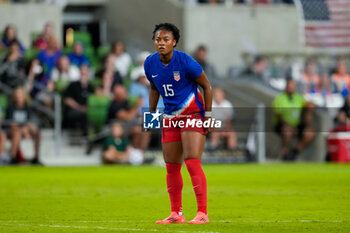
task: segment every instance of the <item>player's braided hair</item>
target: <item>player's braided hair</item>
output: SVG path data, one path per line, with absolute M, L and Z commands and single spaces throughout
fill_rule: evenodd
M 155 33 L 160 30 L 166 30 L 172 32 L 173 35 L 176 42 L 175 46 L 174 46 L 175 48 L 180 38 L 180 32 L 178 28 L 173 24 L 169 23 L 162 23 L 160 24 L 155 25 L 155 28 L 154 28 L 152 40 L 156 39 L 155 38 Z

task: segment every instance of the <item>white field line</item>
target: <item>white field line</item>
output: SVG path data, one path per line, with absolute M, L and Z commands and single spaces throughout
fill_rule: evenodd
M 336 223 L 349 222 L 346 220 L 319 220 L 315 219 L 303 220 L 257 220 L 249 219 L 245 220 L 243 219 L 241 220 L 210 220 L 210 222 L 223 223 L 237 223 L 241 222 L 248 223 L 295 223 L 299 222 L 301 223 L 305 222 L 306 223 L 314 222 L 327 223 Z M 66 221 L 54 220 L 47 220 L 50 222 L 67 222 L 76 223 L 74 222 L 83 223 L 126 223 L 131 222 L 129 223 L 146 222 L 151 222 L 147 220 L 70 220 Z M 29 221 L 23 220 L 20 221 L 16 220 L 0 220 L 0 224 L 1 222 L 14 223 L 23 222 L 27 222 Z
M 93 227 L 87 226 L 74 226 L 64 225 L 60 225 L 54 224 L 56 225 L 40 224 L 36 225 L 32 224 L 22 224 L 17 222 L 19 221 L 7 221 L 9 223 L 3 223 L 5 224 L 1 223 L 6 221 L 1 221 L 0 219 L 0 226 L 10 226 L 29 227 L 41 227 L 60 228 L 65 228 L 84 229 L 97 229 L 102 230 L 129 231 L 146 231 L 159 232 L 164 230 L 155 229 L 151 229 L 131 228 L 123 228 L 109 227 L 91 226 Z M 197 231 L 194 231 L 194 233 L 220 233 L 218 232 L 198 231 Z M 190 231 L 179 231 L 176 230 L 171 232 L 183 233 L 187 233 Z
M 94 226 L 80 226 L 60 225 L 56 224 L 52 225 L 48 224 L 27 224 L 19 223 L 24 221 L 13 220 L 9 220 L 5 221 L 0 219 L 0 226 L 7 226 L 30 227 L 38 227 L 61 228 L 85 229 L 94 229 L 114 231 L 146 231 L 159 232 L 162 230 L 156 229 L 129 228 L 108 227 Z M 297 223 L 295 222 L 304 223 L 308 223 L 312 222 L 317 223 L 341 223 L 347 221 L 339 220 L 215 220 L 210 222 L 223 223 L 264 223 Z M 91 223 L 102 223 L 135 222 L 133 223 L 140 222 L 148 222 L 150 221 L 130 220 L 114 220 L 108 221 L 90 220 L 92 221 L 84 220 L 73 220 L 68 222 Z M 217 233 L 219 232 L 196 231 L 193 233 Z M 176 230 L 172 232 L 183 233 L 187 233 L 190 231 L 176 231 Z M 59 222 L 61 221 L 49 220 L 49 222 Z
M 36 225 L 32 224 L 23 224 L 17 223 L 19 224 L 1 224 L 0 227 L 1 225 L 10 226 L 29 227 L 41 227 L 60 228 L 66 228 L 85 229 L 98 229 L 109 230 L 128 231 L 145 231 L 146 229 L 126 228 L 118 228 L 104 227 L 92 226 L 94 227 L 84 226 L 77 226 L 59 225 L 54 225 L 40 224 Z M 159 231 L 156 229 L 147 229 L 148 231 Z
M 347 221 L 339 220 L 315 220 L 309 219 L 311 220 L 210 220 L 210 222 L 229 223 L 249 222 L 254 223 L 270 223 L 268 222 L 275 223 L 284 223 L 307 222 L 305 223 L 311 222 L 315 222 L 334 223 L 338 223 L 345 222 Z M 90 223 L 96 222 L 97 223 L 114 223 L 112 222 L 118 223 L 118 222 L 122 223 L 133 222 L 133 223 L 140 222 L 148 222 L 150 221 L 142 220 L 73 220 L 67 222 L 71 222 Z
M 348 221 L 338 220 L 216 220 L 210 222 L 230 223 L 241 223 L 239 222 L 248 223 L 308 223 L 312 222 L 317 223 L 339 223 L 346 222 Z

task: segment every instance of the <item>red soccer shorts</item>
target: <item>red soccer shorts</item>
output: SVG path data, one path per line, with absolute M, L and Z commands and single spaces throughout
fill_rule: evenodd
M 194 114 L 196 115 L 191 115 L 184 117 L 163 118 L 162 137 L 162 143 L 166 143 L 170 142 L 181 141 L 181 133 L 186 130 L 191 130 L 196 131 L 206 136 L 205 129 L 201 124 L 201 127 L 198 127 L 198 124 L 194 123 L 194 121 L 203 120 L 203 118 L 198 114 Z M 192 122 L 187 122 L 190 121 Z

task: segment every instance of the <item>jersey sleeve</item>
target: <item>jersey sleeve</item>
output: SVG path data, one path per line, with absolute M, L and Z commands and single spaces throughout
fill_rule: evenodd
M 191 57 L 190 56 L 186 54 L 185 58 L 187 71 L 188 77 L 192 80 L 194 80 L 199 77 L 200 74 L 202 73 L 203 69 L 200 64 Z

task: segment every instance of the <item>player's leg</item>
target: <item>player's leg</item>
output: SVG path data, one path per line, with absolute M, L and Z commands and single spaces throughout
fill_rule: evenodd
M 208 223 L 209 221 L 207 214 L 207 186 L 206 177 L 202 169 L 201 162 L 202 154 L 203 154 L 206 137 L 205 135 L 197 131 L 189 130 L 184 130 L 181 134 L 183 150 L 184 157 L 186 165 L 190 175 L 194 191 L 196 196 L 198 209 L 197 210 L 197 216 L 193 220 L 188 223 L 193 224 L 199 224 Z
M 297 153 L 301 152 L 304 149 L 312 142 L 316 135 L 315 131 L 309 127 L 304 127 L 299 129 L 298 135 L 300 139 L 300 140 L 296 146 L 295 148 L 296 152 Z
M 39 164 L 39 151 L 40 147 L 41 135 L 39 128 L 33 125 L 28 125 L 28 128 L 31 136 L 33 140 L 34 146 L 34 160 L 33 158 L 32 163 L 36 163 Z
M 291 125 L 284 124 L 281 129 L 282 148 L 282 153 L 284 161 L 285 160 L 291 160 L 290 149 L 290 145 L 294 136 L 296 135 L 296 131 L 294 127 L 290 126 Z
M 11 124 L 10 129 L 11 146 L 10 153 L 11 159 L 11 163 L 17 163 L 18 161 L 17 155 L 19 148 L 19 146 L 22 136 L 20 128 L 16 125 L 12 125 Z
M 5 153 L 6 147 L 5 149 L 6 145 L 7 136 L 6 134 L 1 128 L 0 130 L 0 156 L 4 155 Z
M 132 142 L 133 147 L 143 150 L 147 149 L 149 145 L 150 139 L 151 134 L 150 134 L 147 132 L 143 132 L 141 127 L 138 125 L 136 126 L 134 126 L 131 128 Z
M 211 132 L 210 137 L 210 145 L 211 149 L 215 150 L 219 145 L 220 140 L 220 136 L 221 132 Z
M 227 144 L 227 148 L 230 150 L 232 150 L 236 148 L 237 146 L 237 140 L 236 133 L 233 131 L 229 131 L 231 132 L 224 132 L 224 137 L 226 138 Z
M 182 195 L 183 181 L 181 173 L 181 168 L 183 160 L 183 156 L 182 145 L 181 141 L 180 130 L 171 129 L 173 130 L 163 130 L 162 143 L 162 148 L 163 152 L 164 160 L 166 164 L 167 174 L 166 181 L 167 179 L 167 189 L 169 194 L 171 205 L 171 215 L 167 218 L 163 220 L 155 222 L 158 224 L 183 223 L 185 223 L 185 219 L 182 213 Z

